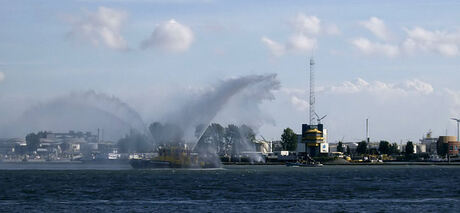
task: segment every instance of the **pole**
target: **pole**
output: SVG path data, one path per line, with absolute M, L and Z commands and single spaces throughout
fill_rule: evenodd
M 366 140 L 368 144 L 370 142 L 369 133 L 369 127 L 368 118 L 366 118 Z
M 457 141 L 460 141 L 459 137 L 460 133 L 459 126 L 460 120 L 457 120 Z

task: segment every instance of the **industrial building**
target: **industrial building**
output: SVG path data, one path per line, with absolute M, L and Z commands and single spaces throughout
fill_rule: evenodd
M 327 129 L 321 124 L 321 120 L 327 116 L 319 117 L 315 110 L 315 87 L 314 70 L 315 62 L 312 57 L 309 64 L 310 66 L 310 73 L 309 75 L 310 79 L 309 114 L 309 124 L 302 124 L 302 131 L 299 146 L 298 151 L 299 155 L 305 154 L 311 156 L 318 156 L 322 154 L 329 154 L 329 149 L 327 139 Z M 303 152 L 301 151 L 303 147 Z
M 451 156 L 458 156 L 459 154 L 460 145 L 460 141 L 449 141 L 448 144 L 448 155 Z
M 432 132 L 430 131 L 428 131 L 426 135 L 421 139 L 420 140 L 420 145 L 424 145 L 425 147 L 425 152 L 429 153 L 430 154 L 437 154 L 437 142 L 438 138 L 432 137 Z
M 449 142 L 455 142 L 457 141 L 457 137 L 455 136 L 439 136 L 439 137 L 437 141 L 437 151 L 440 156 L 444 156 L 450 153 L 448 151 L 449 149 Z M 451 145 L 454 145 L 454 143 L 451 143 Z

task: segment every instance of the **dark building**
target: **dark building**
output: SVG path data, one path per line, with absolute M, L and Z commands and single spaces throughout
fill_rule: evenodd
M 321 154 L 321 145 L 323 144 L 324 140 L 324 131 L 323 126 L 322 124 L 314 125 L 302 124 L 302 143 L 305 143 L 305 153 L 311 156 L 317 156 Z

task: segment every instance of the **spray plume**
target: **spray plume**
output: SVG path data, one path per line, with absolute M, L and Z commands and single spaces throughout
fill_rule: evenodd
M 116 140 L 131 130 L 135 130 L 143 133 L 147 133 L 145 125 L 138 113 L 127 104 L 115 97 L 91 91 L 80 93 L 71 93 L 70 95 L 59 97 L 55 99 L 33 107 L 25 111 L 19 119 L 6 128 L 5 134 L 10 135 L 24 135 L 31 132 L 46 130 L 58 131 L 79 130 L 93 131 L 102 128 L 107 139 Z

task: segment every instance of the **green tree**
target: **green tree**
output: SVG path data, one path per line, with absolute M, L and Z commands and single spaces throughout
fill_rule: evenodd
M 389 154 L 393 155 L 395 154 L 399 154 L 400 152 L 398 148 L 398 147 L 397 143 L 394 143 L 390 145 Z
M 208 153 L 217 154 L 215 153 L 224 154 L 223 150 L 225 146 L 224 141 L 224 137 L 225 129 L 220 124 L 214 123 L 210 125 L 209 125 L 204 132 L 199 140 L 195 147 L 195 151 L 201 153 Z
M 414 145 L 412 141 L 408 141 L 406 145 L 405 150 L 406 155 L 410 155 L 414 154 Z
M 31 152 L 36 151 L 40 144 L 40 140 L 37 134 L 33 133 L 31 133 L 26 136 L 26 140 L 27 150 Z
M 281 136 L 281 142 L 283 149 L 283 150 L 294 151 L 297 149 L 297 136 L 292 129 L 289 128 L 285 128 L 287 129 L 284 129 L 283 133 Z
M 178 144 L 183 142 L 183 138 L 184 134 L 183 130 L 178 126 L 173 124 L 168 123 L 162 124 L 158 122 L 153 122 L 155 123 L 150 124 L 149 129 L 153 138 L 154 142 L 158 144 Z
M 226 153 L 227 155 L 230 151 L 232 153 L 230 154 L 235 154 L 239 153 L 241 146 L 240 148 L 241 140 L 241 135 L 239 129 L 239 127 L 233 124 L 229 124 L 226 129 L 225 132 L 225 141 Z
M 35 133 L 31 133 L 26 136 L 26 140 L 27 150 L 30 152 L 36 151 L 37 149 L 40 145 L 40 139 L 42 138 L 46 138 L 46 135 L 49 133 L 45 131 L 41 131 L 36 134 Z
M 390 143 L 387 141 L 380 141 L 378 151 L 382 154 L 390 154 Z
M 368 145 L 366 141 L 362 141 L 358 143 L 358 146 L 356 152 L 361 155 L 366 154 L 368 150 L 367 145 Z
M 251 142 L 254 142 L 255 140 L 255 133 L 252 128 L 251 128 L 248 126 L 244 124 L 239 127 L 239 130 L 242 138 Z
M 337 152 L 342 152 L 343 153 L 344 152 L 343 145 L 343 144 L 340 140 L 339 143 L 337 145 Z
M 349 155 L 351 154 L 351 151 L 349 146 L 346 146 L 346 154 Z
M 137 131 L 131 130 L 129 134 L 122 138 L 118 141 L 118 148 L 119 146 L 121 152 L 123 153 L 144 152 L 149 152 L 153 149 L 153 145 L 144 134 L 138 133 Z

